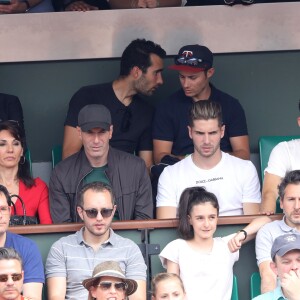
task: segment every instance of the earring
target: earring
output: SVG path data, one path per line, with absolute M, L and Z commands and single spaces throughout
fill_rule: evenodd
M 21 156 L 19 163 L 22 165 L 25 164 L 26 159 L 25 156 Z M 23 157 L 23 161 L 22 159 Z

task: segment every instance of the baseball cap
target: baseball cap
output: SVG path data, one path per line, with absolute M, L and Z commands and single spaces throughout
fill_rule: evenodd
M 285 234 L 280 236 L 275 239 L 271 250 L 271 256 L 274 261 L 275 256 L 277 255 L 281 257 L 285 255 L 288 252 L 292 250 L 300 250 L 300 234 L 292 233 L 288 234 Z
M 111 123 L 111 116 L 110 112 L 104 105 L 98 104 L 91 104 L 83 107 L 80 111 L 78 117 L 78 125 L 81 129 L 81 130 L 85 132 L 94 128 L 101 128 L 105 130 L 109 130 Z
M 175 64 L 170 66 L 169 65 L 169 69 L 192 72 L 198 72 L 207 70 L 211 68 L 213 64 L 213 55 L 211 51 L 207 47 L 196 44 L 194 45 L 188 45 L 184 46 L 179 50 L 178 54 L 174 59 Z

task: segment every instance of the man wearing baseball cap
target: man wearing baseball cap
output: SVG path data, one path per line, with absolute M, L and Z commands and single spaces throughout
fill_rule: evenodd
M 106 107 L 100 104 L 91 104 L 82 108 L 79 113 L 77 131 L 83 146 L 81 150 L 59 163 L 54 169 L 51 176 L 49 186 L 50 208 L 52 218 L 54 223 L 73 222 L 79 221 L 78 215 L 76 211 L 77 197 L 78 191 L 86 184 L 97 181 L 100 181 L 111 186 L 115 195 L 117 207 L 116 217 L 121 220 L 146 219 L 152 218 L 153 214 L 153 207 L 151 185 L 149 177 L 144 161 L 140 158 L 128 153 L 114 149 L 109 144 L 113 131 L 113 127 L 110 112 Z
M 277 300 L 281 299 L 296 300 L 300 300 L 300 234 L 296 233 L 290 233 L 288 234 L 282 235 L 276 238 L 274 241 L 271 251 L 272 262 L 270 264 L 271 268 L 278 278 L 278 283 L 276 289 L 270 292 L 266 293 L 254 298 L 256 300 Z
M 238 100 L 219 90 L 210 83 L 210 79 L 213 77 L 215 70 L 213 66 L 213 54 L 207 47 L 199 45 L 186 45 L 180 49 L 174 60 L 174 64 L 168 68 L 178 71 L 181 85 L 181 89 L 174 93 L 165 101 L 158 106 L 155 115 L 153 127 L 154 151 L 154 160 L 156 164 L 163 162 L 178 161 L 187 155 L 193 153 L 193 143 L 188 134 L 188 122 L 189 112 L 193 103 L 202 100 L 211 100 L 221 104 L 223 115 L 223 125 L 225 125 L 225 131 L 224 136 L 221 141 L 221 150 L 243 159 L 249 159 L 250 155 L 248 135 L 245 114 L 241 105 Z

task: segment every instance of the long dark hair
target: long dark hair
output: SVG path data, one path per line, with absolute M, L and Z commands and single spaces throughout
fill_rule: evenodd
M 17 175 L 18 179 L 22 181 L 25 185 L 27 188 L 31 188 L 34 184 L 34 181 L 30 173 L 30 171 L 29 162 L 26 160 L 24 155 L 26 150 L 26 146 L 25 135 L 24 131 L 19 125 L 17 121 L 9 120 L 8 121 L 4 121 L 0 122 L 0 132 L 3 130 L 7 130 L 15 139 L 21 143 L 21 146 L 23 150 L 24 162 L 20 160 L 18 166 L 18 170 Z
M 179 223 L 178 230 L 182 238 L 186 240 L 194 239 L 194 232 L 193 228 L 190 224 L 189 220 L 189 216 L 194 206 L 199 204 L 203 204 L 207 202 L 211 203 L 212 206 L 217 209 L 217 214 L 219 214 L 219 206 L 218 201 L 216 197 L 213 193 L 208 192 L 204 187 L 191 187 L 185 189 L 182 193 L 180 198 L 179 207 Z

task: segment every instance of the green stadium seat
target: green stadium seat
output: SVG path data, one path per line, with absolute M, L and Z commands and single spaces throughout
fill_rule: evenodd
M 293 139 L 297 139 L 300 138 L 300 136 L 261 136 L 259 140 L 259 147 L 260 161 L 261 173 L 262 183 L 264 179 L 264 170 L 266 169 L 272 149 L 279 143 L 285 141 L 289 141 Z M 282 213 L 279 203 L 278 199 L 277 201 L 276 210 L 277 213 Z
M 54 168 L 56 164 L 58 164 L 62 159 L 62 147 L 61 145 L 57 145 L 52 148 L 52 168 Z
M 258 272 L 254 272 L 253 274 L 252 272 L 250 283 L 250 287 L 251 299 L 255 298 L 255 297 L 260 295 L 261 293 L 260 287 L 261 283 L 261 278 L 259 273 Z
M 238 288 L 237 279 L 235 275 L 233 277 L 233 284 L 232 293 L 231 300 L 237 300 L 239 299 L 238 294 Z

